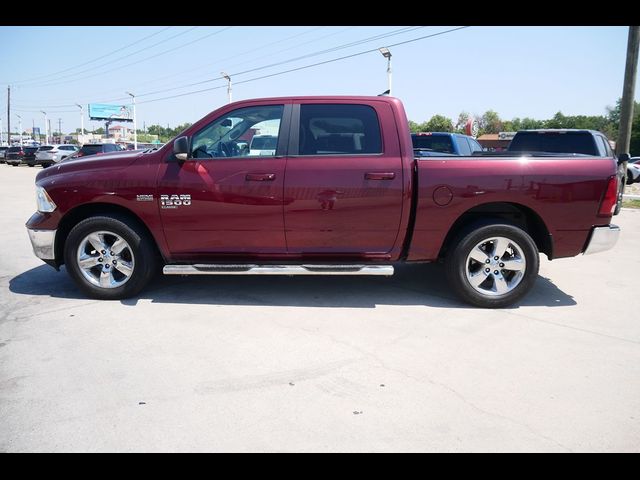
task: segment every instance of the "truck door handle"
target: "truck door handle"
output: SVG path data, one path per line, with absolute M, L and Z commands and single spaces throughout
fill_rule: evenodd
M 395 178 L 395 173 L 391 172 L 368 172 L 370 173 L 365 173 L 365 179 L 368 180 L 391 180 Z
M 259 174 L 255 174 L 249 173 L 245 176 L 246 181 L 271 181 L 275 180 L 276 176 L 277 175 L 273 173 Z

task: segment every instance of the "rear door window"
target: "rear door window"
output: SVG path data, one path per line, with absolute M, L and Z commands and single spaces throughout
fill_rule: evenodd
M 299 155 L 342 155 L 375 154 L 382 153 L 382 140 L 380 126 L 376 111 L 371 106 L 352 104 L 302 104 L 300 111 L 299 144 Z

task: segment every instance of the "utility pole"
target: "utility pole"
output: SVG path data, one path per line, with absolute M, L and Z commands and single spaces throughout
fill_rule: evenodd
M 11 138 L 10 117 L 10 86 L 7 86 L 7 95 L 8 93 L 7 100 L 7 120 L 8 128 L 7 126 L 8 137 L 7 142 L 8 140 L 8 145 L 11 146 Z
M 228 103 L 232 103 L 232 83 L 230 75 L 224 72 L 221 72 L 221 76 L 225 79 L 226 79 L 228 83 L 227 88 L 228 99 Z
M 124 92 L 127 94 L 131 96 L 132 97 L 133 109 L 133 119 L 134 139 L 134 150 L 137 150 L 137 135 L 136 114 L 136 110 L 135 95 L 129 92 Z
M 32 117 L 32 136 L 34 141 L 36 141 L 35 136 L 35 121 Z
M 61 143 L 62 135 L 61 124 L 62 122 L 60 117 L 59 120 L 59 132 L 58 130 L 59 136 L 59 144 Z
M 620 115 L 619 134 L 616 145 L 616 154 L 629 153 L 630 141 L 633 117 L 635 87 L 637 71 L 640 39 L 640 26 L 630 26 L 629 29 L 627 49 L 627 54 Z
M 19 120 L 19 130 L 20 146 L 23 146 L 22 131 L 21 116 L 16 114 L 16 115 Z
M 382 47 L 378 49 L 383 56 L 383 57 L 387 59 L 387 70 L 388 90 L 388 94 L 391 95 L 392 83 L 392 77 L 391 58 L 392 56 L 390 50 L 386 47 Z
M 51 129 L 51 121 L 49 118 L 47 121 L 49 135 L 51 136 L 51 142 L 49 143 L 53 144 L 53 137 L 52 133 L 53 133 Z
M 75 104 L 80 108 L 81 128 L 81 133 L 82 139 L 84 136 L 84 123 L 83 106 L 79 104 Z M 80 136 L 78 136 L 78 142 L 81 146 L 83 143 L 84 142 L 80 141 Z
M 44 118 L 44 124 L 45 140 L 45 144 L 49 144 L 48 136 L 47 121 L 47 115 L 45 111 L 41 111 L 42 114 L 43 112 Z

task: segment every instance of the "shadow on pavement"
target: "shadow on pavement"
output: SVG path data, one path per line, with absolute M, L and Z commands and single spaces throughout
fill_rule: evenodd
M 125 305 L 136 305 L 139 299 L 149 299 L 155 303 L 211 304 L 216 305 L 333 307 L 373 308 L 377 305 L 420 305 L 451 308 L 473 308 L 459 301 L 448 288 L 442 266 L 438 264 L 397 265 L 395 275 L 391 277 L 358 276 L 292 277 L 270 276 L 159 276 L 138 297 L 120 301 Z M 27 271 L 11 279 L 9 283 L 10 291 L 17 294 L 32 295 L 44 295 L 60 298 L 85 299 L 63 268 L 60 273 L 45 264 Z M 572 297 L 558 288 L 547 278 L 539 276 L 535 286 L 529 294 L 512 308 L 523 306 L 543 306 L 548 307 L 577 305 Z

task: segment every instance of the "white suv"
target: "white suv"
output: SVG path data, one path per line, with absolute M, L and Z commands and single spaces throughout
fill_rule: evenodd
M 36 153 L 35 161 L 45 167 L 52 165 L 62 160 L 72 154 L 78 151 L 78 147 L 70 144 L 65 144 L 61 145 L 49 145 L 41 146 Z

